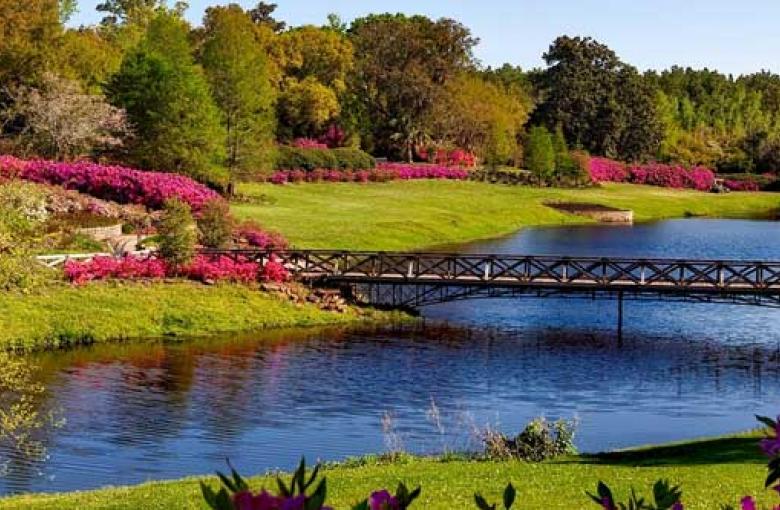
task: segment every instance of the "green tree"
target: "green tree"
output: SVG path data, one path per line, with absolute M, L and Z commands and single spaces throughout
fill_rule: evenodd
M 543 126 L 536 126 L 529 130 L 528 138 L 524 149 L 525 159 L 525 166 L 537 179 L 539 183 L 548 182 L 552 179 L 555 173 L 556 165 L 556 156 L 553 142 L 553 138 L 549 131 Z
M 557 126 L 553 138 L 553 146 L 555 157 L 555 170 L 558 176 L 575 176 L 578 171 L 578 167 L 571 155 L 561 126 Z
M 96 11 L 104 13 L 102 24 L 107 26 L 116 25 L 123 23 L 135 23 L 149 20 L 153 17 L 156 10 L 164 8 L 165 4 L 165 0 L 104 0 L 96 6 Z
M 57 0 L 0 0 L 0 85 L 5 86 L 20 84 L 32 84 L 46 71 L 51 69 L 55 62 L 58 42 L 62 31 L 59 7 Z
M 230 208 L 228 202 L 224 200 L 218 199 L 206 203 L 196 221 L 198 229 L 200 243 L 209 248 L 223 248 L 231 241 L 233 233 L 234 222 L 230 214 Z
M 284 77 L 280 81 L 280 95 L 278 105 L 281 138 L 308 137 L 319 137 L 329 125 L 337 122 L 341 112 L 341 103 L 347 88 L 347 78 L 354 65 L 353 45 L 345 34 L 327 27 L 319 27 L 307 25 L 289 30 L 279 35 L 277 41 L 278 51 L 276 60 Z
M 162 258 L 177 270 L 191 261 L 194 257 L 197 234 L 195 223 L 189 205 L 178 199 L 170 199 L 165 202 L 162 218 L 158 227 L 159 240 L 159 251 Z
M 140 45 L 125 57 L 119 71 L 112 79 L 107 88 L 107 95 L 114 104 L 126 110 L 128 119 L 136 134 L 129 147 L 130 156 L 134 163 L 142 167 L 186 174 L 207 183 L 225 185 L 226 172 L 215 166 L 221 163 L 224 156 L 225 132 L 221 125 L 219 111 L 212 98 L 202 69 L 195 65 L 190 50 L 187 24 L 177 16 L 163 11 L 151 22 Z
M 120 49 L 105 38 L 99 30 L 90 28 L 81 28 L 76 30 L 68 30 L 63 34 L 59 47 L 59 58 L 58 56 L 60 74 L 64 77 L 78 80 L 88 92 L 97 94 L 102 92 L 102 88 L 112 75 L 118 71 L 122 61 L 122 53 Z
M 530 99 L 521 90 L 508 88 L 499 81 L 488 80 L 475 73 L 465 73 L 448 82 L 431 111 L 431 133 L 434 138 L 474 152 L 484 163 L 491 165 L 507 164 L 516 155 L 518 135 L 528 118 L 531 104 Z
M 356 61 L 353 85 L 351 89 L 356 106 L 354 112 L 367 116 L 367 121 L 356 124 L 370 127 L 370 132 L 364 134 L 372 139 L 377 151 L 386 155 L 412 157 L 414 146 L 426 136 L 426 124 L 432 107 L 447 80 L 474 66 L 472 50 L 478 41 L 465 26 L 451 19 L 432 20 L 423 16 L 407 16 L 403 14 L 381 14 L 358 19 L 353 22 L 349 31 L 354 47 Z
M 273 15 L 278 5 L 274 3 L 261 2 L 256 5 L 256 7 L 248 11 L 249 16 L 254 23 L 260 25 L 264 25 L 270 28 L 275 32 L 280 32 L 284 31 L 286 27 L 286 23 L 278 20 L 273 17 Z
M 327 126 L 337 118 L 340 112 L 340 106 L 338 97 L 333 89 L 321 83 L 313 76 L 300 81 L 294 80 L 289 81 L 279 98 L 278 111 L 282 134 L 287 138 L 292 138 L 298 136 L 315 137 L 321 134 Z
M 536 78 L 543 100 L 535 114 L 535 121 L 551 128 L 561 125 L 567 140 L 572 144 L 581 146 L 592 153 L 625 159 L 642 159 L 654 156 L 658 151 L 661 139 L 661 126 L 656 109 L 656 97 L 654 89 L 643 82 L 640 76 L 634 68 L 623 63 L 610 48 L 590 38 L 562 36 L 556 39 L 544 57 L 549 67 Z
M 204 20 L 205 34 L 201 54 L 201 61 L 211 86 L 213 96 L 222 112 L 222 122 L 226 132 L 227 165 L 233 176 L 271 167 L 270 156 L 274 133 L 274 109 L 275 93 L 270 82 L 267 61 L 262 48 L 254 36 L 254 27 L 245 12 L 237 4 L 226 7 L 213 7 L 208 9 Z

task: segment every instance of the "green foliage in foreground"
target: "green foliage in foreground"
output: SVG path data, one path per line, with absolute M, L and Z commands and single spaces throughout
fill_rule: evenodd
M 415 505 L 424 510 L 448 510 L 474 508 L 474 492 L 478 491 L 489 501 L 500 501 L 504 489 L 510 479 L 518 489 L 517 497 L 523 510 L 545 510 L 586 508 L 592 505 L 584 491 L 595 486 L 597 480 L 609 480 L 616 497 L 620 498 L 628 494 L 630 487 L 646 487 L 663 478 L 683 487 L 686 509 L 711 510 L 744 494 L 757 494 L 763 504 L 772 501 L 773 496 L 764 490 L 765 459 L 758 450 L 756 437 L 730 437 L 593 456 L 580 456 L 561 461 L 537 464 L 516 462 L 481 462 L 465 460 L 405 459 L 389 464 L 368 460 L 326 470 L 329 498 L 336 509 L 348 508 L 379 487 L 394 488 L 401 480 L 409 486 L 422 485 L 422 493 Z M 198 478 L 179 481 L 151 483 L 133 487 L 61 495 L 25 496 L 0 500 L 0 510 L 16 510 L 33 508 L 62 509 L 204 509 Z M 264 486 L 274 488 L 273 476 L 249 481 L 254 489 Z M 219 481 L 212 477 L 209 482 L 216 490 Z
M 201 336 L 232 332 L 246 332 L 269 328 L 334 324 L 358 320 L 354 313 L 340 314 L 322 311 L 312 305 L 297 306 L 267 293 L 239 285 L 227 285 L 206 286 L 190 282 L 149 284 L 105 282 L 76 288 L 67 286 L 47 287 L 30 294 L 0 292 L 0 347 L 30 349 L 62 347 L 78 344 L 137 338 L 154 338 L 168 336 Z
M 509 234 L 527 226 L 587 223 L 587 219 L 562 213 L 543 204 L 552 201 L 589 202 L 634 210 L 636 222 L 693 215 L 715 217 L 747 217 L 765 215 L 780 207 L 780 195 L 769 193 L 735 193 L 720 195 L 691 191 L 622 184 L 612 184 L 597 188 L 579 190 L 495 185 L 478 182 L 444 181 L 401 181 L 381 184 L 328 183 L 277 186 L 269 184 L 245 184 L 238 189 L 250 202 L 233 204 L 233 211 L 239 218 L 256 220 L 266 227 L 279 230 L 297 247 L 316 248 L 407 250 L 494 237 Z

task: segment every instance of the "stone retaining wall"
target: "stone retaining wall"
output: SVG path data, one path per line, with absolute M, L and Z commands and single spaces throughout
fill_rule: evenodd
M 86 235 L 98 241 L 104 241 L 118 237 L 122 235 L 122 225 L 120 224 L 103 227 L 81 228 L 77 229 L 77 233 Z

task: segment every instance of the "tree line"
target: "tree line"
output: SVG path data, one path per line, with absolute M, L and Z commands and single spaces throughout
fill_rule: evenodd
M 373 14 L 347 23 L 331 14 L 323 25 L 290 26 L 275 17 L 275 5 L 262 2 L 246 10 L 235 4 L 207 8 L 201 26 L 191 26 L 185 19 L 186 3 L 166 4 L 164 0 L 104 0 L 97 8 L 104 16 L 99 25 L 70 28 L 66 24 L 75 11 L 76 0 L 0 0 L 0 151 L 63 160 L 92 157 L 158 170 L 181 172 L 215 185 L 273 168 L 277 145 L 303 138 L 333 147 L 357 147 L 386 158 L 412 160 L 437 148 L 470 150 L 485 165 L 533 165 L 548 172 L 571 167 L 568 148 L 627 161 L 653 160 L 711 167 L 723 171 L 763 172 L 776 170 L 780 159 L 780 76 L 767 72 L 734 78 L 714 71 L 675 67 L 643 73 L 621 59 L 613 50 L 591 38 L 560 36 L 544 54 L 545 68 L 525 70 L 510 64 L 495 68 L 481 66 L 473 54 L 479 40 L 460 21 L 399 14 Z

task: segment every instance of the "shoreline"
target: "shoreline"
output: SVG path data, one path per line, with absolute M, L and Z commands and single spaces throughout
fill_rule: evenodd
M 64 349 L 92 344 L 158 340 L 205 338 L 225 335 L 258 333 L 281 328 L 350 325 L 398 320 L 403 314 L 353 306 L 344 313 L 323 311 L 313 304 L 296 304 L 277 296 L 246 285 L 232 284 L 205 285 L 194 282 L 136 282 L 106 281 L 75 287 L 66 284 L 46 287 L 28 294 L 14 293 L 0 293 L 0 308 L 10 312 L 0 315 L 0 348 L 25 353 Z
M 418 507 L 432 510 L 473 507 L 473 492 L 479 491 L 496 499 L 508 481 L 515 483 L 526 502 L 522 508 L 567 509 L 589 507 L 584 491 L 593 489 L 600 480 L 607 482 L 619 493 L 626 494 L 631 486 L 646 494 L 657 479 L 663 478 L 682 486 L 686 508 L 716 508 L 720 504 L 735 504 L 740 495 L 755 494 L 760 502 L 771 502 L 772 494 L 762 488 L 766 470 L 765 460 L 757 447 L 758 436 L 755 432 L 728 436 L 690 440 L 663 445 L 645 446 L 599 454 L 585 454 L 536 463 L 509 461 L 475 460 L 456 456 L 422 457 L 403 455 L 397 461 L 385 461 L 379 456 L 367 456 L 324 465 L 324 471 L 335 508 L 348 508 L 371 491 L 386 487 L 394 488 L 399 481 L 422 486 L 422 494 Z M 88 509 L 111 509 L 160 508 L 170 509 L 201 508 L 200 481 L 205 480 L 216 488 L 217 482 L 214 476 L 196 476 L 176 480 L 152 481 L 136 485 L 63 493 L 42 493 L 0 497 L 0 510 L 13 510 L 36 507 L 55 509 L 79 508 Z M 249 484 L 256 490 L 263 486 L 273 488 L 273 477 L 268 474 L 250 477 Z

